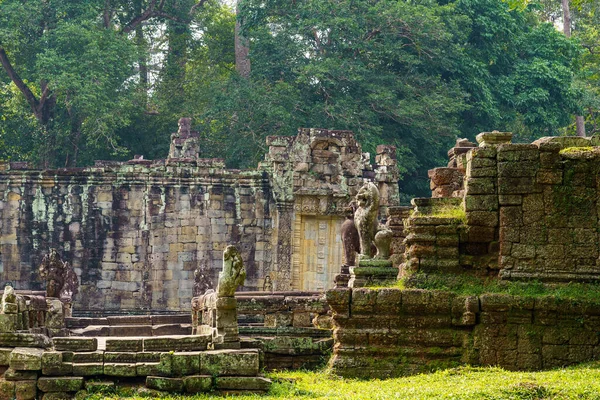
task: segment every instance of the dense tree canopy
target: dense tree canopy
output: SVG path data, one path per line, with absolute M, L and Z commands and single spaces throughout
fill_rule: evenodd
M 560 6 L 548 0 L 501 2 L 497 0 L 364 0 L 313 0 L 287 1 L 241 0 L 238 5 L 238 20 L 249 47 L 251 73 L 243 78 L 236 73 L 234 41 L 235 13 L 217 0 L 50 0 L 43 2 L 24 0 L 0 0 L 0 157 L 29 160 L 48 166 L 88 165 L 96 158 L 129 158 L 134 152 L 150 158 L 165 157 L 169 143 L 168 137 L 180 116 L 193 116 L 195 127 L 202 133 L 202 157 L 221 156 L 233 167 L 251 167 L 262 157 L 266 135 L 293 135 L 298 127 L 320 127 L 353 130 L 368 152 L 381 142 L 398 146 L 403 192 L 413 195 L 427 193 L 426 169 L 444 164 L 445 153 L 457 137 L 472 137 L 479 132 L 492 129 L 513 130 L 522 140 L 571 132 L 575 114 L 585 115 L 589 133 L 597 131 L 600 107 L 597 4 L 586 0 L 573 1 L 573 38 L 568 38 L 551 23 L 561 22 Z

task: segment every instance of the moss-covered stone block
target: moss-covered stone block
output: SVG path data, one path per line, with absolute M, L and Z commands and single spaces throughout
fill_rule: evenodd
M 72 372 L 72 363 L 64 362 L 63 357 L 63 353 L 56 351 L 45 351 L 42 356 L 42 374 L 49 376 L 59 376 L 70 375 Z
M 37 400 L 37 380 L 27 380 L 25 381 L 19 381 L 15 382 L 15 396 L 16 400 Z
M 8 381 L 2 378 L 0 378 L 0 398 L 3 399 L 13 399 L 15 396 L 15 382 L 13 381 Z
M 113 352 L 106 351 L 104 354 L 104 362 L 115 363 L 137 363 L 137 353 L 131 352 Z
M 183 392 L 184 386 L 183 379 L 179 378 L 172 378 L 153 376 L 148 376 L 146 379 L 146 388 L 152 389 L 174 393 L 179 393 Z
M 272 383 L 269 379 L 262 377 L 235 377 L 217 377 L 215 380 L 215 386 L 217 390 L 230 390 L 239 391 L 260 392 L 264 393 L 268 391 Z
M 212 389 L 213 385 L 213 377 L 209 375 L 193 375 L 191 376 L 187 376 L 183 378 L 183 381 L 185 392 L 190 394 L 197 393 L 203 393 L 208 392 Z
M 55 350 L 60 351 L 87 352 L 96 351 L 98 346 L 97 340 L 96 338 L 76 337 L 56 337 L 52 339 L 54 344 Z
M 135 364 L 125 363 L 110 363 L 104 362 L 104 375 L 108 376 L 123 377 L 132 377 L 136 376 L 136 371 Z
M 72 365 L 72 374 L 75 376 L 81 376 L 85 377 L 90 376 L 100 376 L 104 374 L 104 363 L 76 363 Z
M 79 390 L 83 387 L 83 382 L 85 380 L 81 377 L 40 377 L 37 382 L 38 389 L 45 393 L 50 392 L 75 392 Z
M 71 393 L 65 392 L 51 392 L 49 393 L 44 393 L 41 398 L 41 400 L 73 400 L 75 399 L 75 395 Z
M 172 356 L 172 372 L 173 376 L 178 376 L 191 375 L 198 374 L 200 370 L 200 352 L 175 352 Z
M 43 349 L 18 347 L 13 350 L 11 354 L 9 363 L 10 367 L 16 370 L 33 371 L 42 370 L 42 356 L 44 352 Z
M 258 350 L 218 350 L 202 352 L 200 356 L 200 375 L 225 376 L 257 376 L 259 368 L 259 355 Z
M 102 363 L 104 360 L 104 351 L 95 351 L 91 352 L 73 352 L 72 363 Z
M 142 339 L 126 338 L 106 338 L 106 351 L 113 352 L 141 352 L 143 347 L 142 343 L 143 343 Z
M 160 362 L 137 362 L 136 365 L 136 376 L 152 376 L 161 375 L 160 366 Z M 170 375 L 170 373 L 166 375 Z

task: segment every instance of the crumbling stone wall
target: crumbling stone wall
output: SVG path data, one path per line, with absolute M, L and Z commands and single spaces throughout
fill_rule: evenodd
M 479 296 L 462 296 L 442 291 L 386 289 L 332 289 L 327 292 L 328 303 L 334 312 L 334 352 L 329 364 L 335 372 L 345 377 L 384 378 L 424 372 L 468 363 L 472 365 L 499 366 L 511 370 L 535 370 L 555 368 L 596 359 L 600 353 L 600 344 L 597 332 L 600 328 L 600 307 L 594 303 L 559 300 L 553 297 L 527 298 L 502 294 L 486 294 Z
M 457 197 L 441 196 L 429 199 L 413 199 L 415 212 L 407 222 L 406 262 L 403 266 L 403 273 L 410 274 L 418 271 L 463 273 L 467 271 L 496 276 L 506 279 L 534 279 L 559 282 L 599 280 L 600 276 L 598 207 L 600 196 L 600 187 L 596 177 L 600 168 L 600 147 L 597 138 L 543 138 L 531 144 L 512 144 L 510 133 L 492 132 L 479 135 L 480 146 L 466 152 L 466 160 L 463 193 Z
M 321 290 L 331 287 L 342 263 L 340 241 L 336 241 L 336 228 L 343 220 L 343 209 L 364 180 L 374 180 L 387 194 L 387 205 L 398 205 L 397 175 L 393 147 L 382 146 L 376 158 L 378 164 L 372 166 L 351 132 L 303 129 L 294 137 L 272 137 L 268 140 L 269 154 L 256 170 L 227 170 L 222 160 L 198 158 L 198 135 L 190 130 L 189 120 L 181 119 L 178 133 L 173 134 L 169 157 L 164 160 L 145 160 L 141 155 L 128 162 L 98 162 L 91 168 L 35 170 L 26 163 L 0 162 L 0 280 L 12 282 L 17 289 L 38 290 L 43 287 L 36 271 L 42 257 L 51 248 L 57 248 L 63 259 L 73 266 L 81 282 L 80 292 L 74 300 L 74 313 L 169 311 L 188 310 L 193 293 L 194 271 L 200 268 L 205 284 L 215 283 L 222 264 L 222 252 L 227 244 L 234 244 L 241 252 L 248 274 L 244 290 L 264 290 L 268 276 L 272 290 L 293 289 Z M 315 237 L 302 238 L 302 223 L 312 223 L 316 230 Z

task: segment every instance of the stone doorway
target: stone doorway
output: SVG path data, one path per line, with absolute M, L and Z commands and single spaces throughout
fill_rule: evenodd
M 300 215 L 300 225 L 294 235 L 297 239 L 294 247 L 295 253 L 293 258 L 298 260 L 296 271 L 297 271 L 297 290 L 314 291 L 326 290 L 332 287 L 335 275 L 339 273 L 342 262 L 342 246 L 340 230 L 343 218 L 336 216 L 314 216 Z

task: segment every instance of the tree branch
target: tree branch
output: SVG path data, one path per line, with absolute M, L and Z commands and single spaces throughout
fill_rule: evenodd
M 0 62 L 8 75 L 12 81 L 25 97 L 37 119 L 41 121 L 42 119 L 42 114 L 41 109 L 43 105 L 35 96 L 29 88 L 23 81 L 13 67 L 9 60 L 4 48 L 0 47 Z M 44 90 L 44 94 L 42 95 L 44 102 L 47 97 L 48 93 L 47 85 Z

